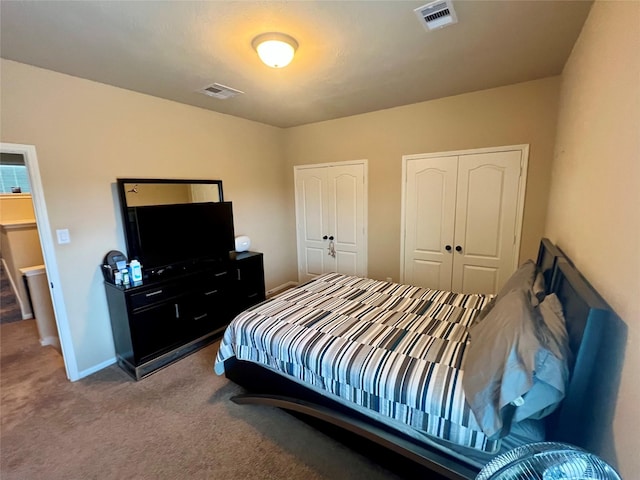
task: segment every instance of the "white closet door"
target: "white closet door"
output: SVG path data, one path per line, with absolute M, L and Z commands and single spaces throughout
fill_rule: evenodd
M 523 206 L 528 146 L 521 145 L 432 154 L 403 156 L 404 165 L 401 273 L 401 280 L 406 283 L 443 290 L 468 293 L 496 293 L 516 267 L 518 258 Z
M 327 167 L 327 174 L 329 222 L 329 235 L 334 237 L 335 258 L 331 257 L 335 262 L 331 270 L 350 275 L 366 276 L 366 259 L 364 253 L 365 249 L 364 222 L 365 209 L 364 200 L 364 166 L 361 164 Z
M 451 290 L 466 293 L 495 293 L 513 271 L 516 254 L 515 243 L 520 175 L 521 151 L 504 151 L 460 156 L 458 162 L 458 179 L 455 228 L 455 248 Z
M 295 167 L 296 214 L 298 247 L 298 274 L 300 282 L 305 282 L 321 274 L 334 271 L 345 274 L 363 276 L 367 276 L 366 197 L 365 163 L 355 163 L 313 167 Z
M 447 244 L 451 248 L 454 236 L 454 224 L 456 205 L 457 157 L 447 157 L 435 158 L 410 159 L 406 166 L 405 207 L 404 282 L 414 285 L 451 291 L 451 276 L 453 256 L 452 251 L 446 249 Z
M 304 282 L 330 270 L 333 263 L 333 258 L 327 255 L 327 243 L 323 238 L 327 233 L 329 229 L 328 210 L 325 205 L 327 200 L 326 185 L 326 168 L 318 168 L 316 169 L 302 169 L 296 170 L 295 186 L 296 196 L 296 213 L 298 244 L 298 259 L 299 281 Z

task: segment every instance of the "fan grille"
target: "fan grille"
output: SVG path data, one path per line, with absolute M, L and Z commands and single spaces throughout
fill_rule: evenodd
M 577 447 L 566 444 L 551 442 L 541 442 L 518 447 L 494 458 L 479 473 L 475 480 L 622 480 L 613 468 L 596 456 Z

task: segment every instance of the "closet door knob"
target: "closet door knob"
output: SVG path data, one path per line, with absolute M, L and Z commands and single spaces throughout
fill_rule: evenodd
M 458 252 L 462 252 L 462 247 L 459 245 L 458 244 L 455 248 L 456 251 Z
M 452 249 L 452 246 L 450 245 L 446 245 L 445 248 L 449 253 Z
M 333 236 L 329 236 L 329 240 L 332 241 L 334 240 L 334 237 Z
M 322 240 L 327 240 L 328 238 L 327 234 L 326 236 L 325 234 L 322 238 L 324 239 Z

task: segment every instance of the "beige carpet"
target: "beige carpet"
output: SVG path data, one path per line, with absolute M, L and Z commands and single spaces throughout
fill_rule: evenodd
M 212 345 L 136 383 L 115 365 L 77 382 L 67 382 L 61 357 L 53 348 L 39 346 L 34 320 L 26 320 L 0 326 L 0 387 L 1 391 L 0 476 L 1 480 L 30 479 L 306 479 L 391 479 L 399 477 L 282 411 L 265 407 L 235 405 L 228 399 L 241 388 L 214 373 L 212 369 L 217 344 Z

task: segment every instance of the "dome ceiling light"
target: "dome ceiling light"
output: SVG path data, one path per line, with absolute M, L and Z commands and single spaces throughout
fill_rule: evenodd
M 275 68 L 282 68 L 288 65 L 292 60 L 298 45 L 297 41 L 291 36 L 281 33 L 272 32 L 262 34 L 254 38 L 252 42 L 252 47 L 257 51 L 258 55 L 263 62 L 270 67 Z

